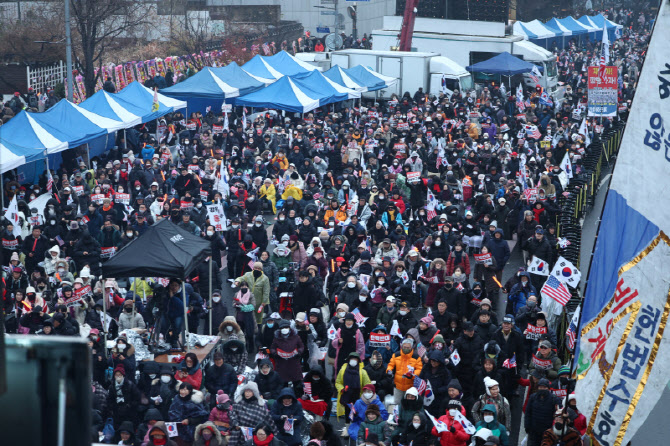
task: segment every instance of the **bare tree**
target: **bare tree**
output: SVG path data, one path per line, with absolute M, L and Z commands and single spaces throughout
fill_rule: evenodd
M 143 25 L 147 25 L 153 7 L 151 3 L 145 2 L 133 2 L 126 0 L 71 0 L 72 19 L 76 27 L 77 45 L 72 46 L 81 53 L 79 58 L 83 72 L 84 85 L 87 92 L 93 92 L 101 70 L 96 73 L 95 68 L 101 67 L 106 50 L 120 39 L 134 39 Z
M 180 27 L 172 25 L 172 32 L 171 39 L 176 51 L 191 54 L 207 50 L 206 45 L 212 38 L 212 34 L 211 30 L 212 24 L 208 11 L 194 10 L 190 10 L 185 6 L 184 16 L 176 22 L 182 22 Z

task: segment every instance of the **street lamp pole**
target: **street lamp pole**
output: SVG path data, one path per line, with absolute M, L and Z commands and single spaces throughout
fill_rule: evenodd
M 73 100 L 73 80 L 72 53 L 71 36 L 70 13 L 70 0 L 64 0 L 65 4 L 65 21 L 66 43 L 66 58 L 67 80 L 67 98 L 71 103 Z

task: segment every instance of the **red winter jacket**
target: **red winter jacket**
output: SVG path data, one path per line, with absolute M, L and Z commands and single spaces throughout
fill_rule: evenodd
M 450 415 L 446 414 L 441 417 L 437 420 L 445 423 L 449 429 L 453 426 L 455 429 L 455 433 L 448 431 L 438 433 L 436 427 L 433 427 L 432 431 L 432 435 L 436 436 L 439 438 L 441 446 L 466 446 L 471 436 L 465 432 L 463 427 L 460 423 L 455 421 Z

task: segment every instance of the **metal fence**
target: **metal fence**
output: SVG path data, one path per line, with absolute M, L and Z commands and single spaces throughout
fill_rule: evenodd
M 29 66 L 25 69 L 27 70 L 28 87 L 38 92 L 44 92 L 48 89 L 53 89 L 56 84 L 64 82 L 67 72 L 66 65 L 62 60 L 57 64 L 48 66 L 33 68 Z

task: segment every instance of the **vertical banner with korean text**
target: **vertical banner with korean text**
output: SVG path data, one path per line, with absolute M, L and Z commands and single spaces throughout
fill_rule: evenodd
M 612 117 L 616 116 L 618 107 L 618 67 L 614 66 L 608 66 L 604 67 L 605 73 L 600 73 L 601 68 L 597 66 L 590 66 L 588 69 L 588 116 L 605 117 Z

